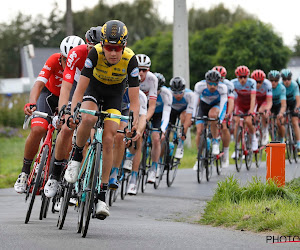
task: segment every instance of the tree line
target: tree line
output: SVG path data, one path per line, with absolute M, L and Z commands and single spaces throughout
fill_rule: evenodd
M 239 65 L 245 64 L 252 70 L 259 68 L 267 72 L 272 69 L 280 70 L 285 67 L 292 53 L 290 49 L 284 45 L 282 37 L 275 33 L 272 26 L 262 22 L 239 7 L 232 11 L 220 4 L 208 10 L 193 8 L 189 10 L 189 38 L 190 74 L 191 88 L 198 81 L 203 79 L 206 71 L 216 65 L 224 65 L 227 69 L 229 79 L 234 77 L 234 69 Z M 128 46 L 132 48 L 135 53 L 145 53 L 151 58 L 152 64 L 151 71 L 163 73 L 168 81 L 173 76 L 172 67 L 172 25 L 166 22 L 160 18 L 154 0 L 136 0 L 131 3 L 124 2 L 109 6 L 109 0 L 100 0 L 96 6 L 73 13 L 74 34 L 84 38 L 85 33 L 90 27 L 104 24 L 107 20 L 114 19 L 122 20 L 128 28 L 129 32 Z M 20 77 L 20 48 L 30 43 L 37 47 L 58 47 L 65 35 L 65 14 L 58 10 L 55 4 L 50 15 L 47 19 L 41 15 L 33 18 L 19 13 L 15 20 L 8 24 L 0 24 L 0 78 Z M 294 55 L 300 55 L 300 37 L 297 37 Z

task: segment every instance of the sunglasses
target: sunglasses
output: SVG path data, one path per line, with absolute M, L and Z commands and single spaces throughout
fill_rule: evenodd
M 287 81 L 288 79 L 288 81 L 292 79 L 290 78 L 283 78 L 282 77 L 283 81 Z
M 217 86 L 218 84 L 219 83 L 212 82 L 208 82 L 207 80 L 207 84 L 211 86 Z
M 271 82 L 278 82 L 280 80 L 274 79 L 270 79 Z
M 239 76 L 238 78 L 240 79 L 245 78 L 247 78 L 247 76 Z
M 261 81 L 257 81 L 256 80 L 257 84 L 261 84 L 263 82 Z
M 149 69 L 140 68 L 139 71 L 141 71 L 145 72 Z
M 179 95 L 183 94 L 183 91 L 172 91 L 174 95 Z
M 114 51 L 118 52 L 122 51 L 124 47 L 123 46 L 115 45 L 103 45 L 103 48 L 106 50 L 112 52 L 110 51 Z

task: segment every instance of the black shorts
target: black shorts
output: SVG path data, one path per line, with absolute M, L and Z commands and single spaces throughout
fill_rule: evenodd
M 152 125 L 153 129 L 154 128 L 160 129 L 161 126 L 162 112 L 158 113 L 154 113 L 150 121 L 151 121 Z
M 273 104 L 271 109 L 271 113 L 275 115 L 278 115 L 280 111 L 281 107 L 281 103 L 276 105 Z
M 110 109 L 115 109 L 121 112 L 122 108 L 123 92 L 124 94 L 125 84 L 125 80 L 121 83 L 120 84 L 108 85 L 98 81 L 98 80 L 93 77 L 90 80 L 89 86 L 85 92 L 84 96 L 83 101 L 91 101 L 99 105 L 99 101 L 102 100 L 104 101 L 103 105 L 103 109 L 104 111 Z
M 55 112 L 57 107 L 58 107 L 58 102 L 59 98 L 60 97 L 56 96 L 45 87 L 44 87 L 41 92 L 36 104 L 37 108 L 36 110 L 39 111 L 44 112 L 50 115 L 54 115 Z M 51 119 L 47 118 L 48 123 L 51 121 L 49 120 Z M 38 116 L 34 116 L 34 118 L 36 117 L 40 117 Z
M 209 110 L 214 107 L 218 105 L 210 105 L 206 103 L 201 100 L 200 101 L 199 107 L 197 115 L 198 117 L 207 116 L 208 116 Z
M 292 118 L 293 117 L 298 117 L 298 113 L 296 113 L 294 112 L 296 105 L 296 100 L 292 100 L 294 101 L 287 101 L 287 110 L 291 111 Z
M 185 110 L 179 111 L 178 111 L 172 108 L 171 111 L 169 123 L 173 125 L 175 125 L 177 118 L 179 118 L 181 113 Z

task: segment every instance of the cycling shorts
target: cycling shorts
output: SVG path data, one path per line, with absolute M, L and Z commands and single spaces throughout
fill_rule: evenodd
M 296 100 L 291 100 L 293 101 L 287 101 L 287 110 L 290 110 L 291 112 L 292 117 L 298 117 L 298 113 L 295 113 L 294 110 L 296 106 Z
M 271 113 L 275 115 L 278 115 L 280 111 L 281 107 L 281 103 L 277 104 L 273 104 L 271 109 Z
M 220 109 L 219 105 L 218 104 L 214 105 L 211 105 L 206 103 L 201 100 L 200 101 L 197 117 L 199 117 L 208 116 L 209 110 L 212 108 L 216 108 Z M 198 124 L 202 124 L 205 122 L 202 120 L 197 120 L 196 122 L 196 126 Z
M 154 128 L 160 129 L 161 125 L 162 116 L 162 112 L 158 113 L 154 113 L 150 121 L 151 121 L 153 129 Z
M 171 110 L 169 122 L 170 124 L 175 125 L 177 118 L 179 118 L 181 113 L 186 110 L 179 111 L 172 108 Z
M 36 110 L 39 111 L 46 113 L 53 116 L 58 106 L 58 102 L 59 98 L 60 97 L 56 96 L 45 87 L 44 87 L 41 92 L 36 104 L 37 107 Z M 48 118 L 46 119 L 35 115 L 33 119 L 31 121 L 31 127 L 38 126 L 45 128 L 47 130 L 49 122 L 51 122 L 52 121 Z

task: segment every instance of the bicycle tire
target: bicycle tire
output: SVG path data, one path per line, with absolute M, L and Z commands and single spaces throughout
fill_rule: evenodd
M 91 181 L 91 178 L 89 183 L 90 189 L 90 191 L 86 193 L 85 207 L 83 217 L 82 227 L 81 234 L 82 237 L 85 238 L 87 233 L 91 215 L 92 214 L 95 203 L 95 193 L 97 185 L 98 176 L 99 174 L 98 163 L 100 162 L 102 149 L 101 150 L 102 145 L 100 144 L 96 144 L 95 154 L 92 171 L 93 171 L 93 177 Z
M 157 166 L 157 171 L 161 171 L 158 173 L 156 173 L 156 178 L 154 183 L 154 187 L 156 190 L 159 186 L 163 176 L 164 172 L 164 166 L 163 164 L 159 162 Z
M 45 196 L 44 192 L 42 192 L 41 197 L 41 202 L 42 200 L 41 205 L 39 217 L 39 220 L 42 220 L 44 217 L 45 219 L 44 214 L 49 198 Z
M 175 154 L 178 144 L 177 142 L 172 142 L 174 143 L 174 147 L 172 157 L 171 155 L 170 161 L 167 167 L 167 186 L 170 187 L 173 183 L 175 179 L 179 165 L 180 165 L 180 159 L 176 158 L 175 159 Z M 169 151 L 168 149 L 168 153 L 170 153 Z
M 108 199 L 109 206 L 112 206 L 113 202 L 113 200 L 114 194 L 116 190 L 110 189 L 109 190 L 109 201 Z
M 128 173 L 125 172 L 123 176 L 123 178 L 121 182 L 121 199 L 123 200 L 125 199 L 126 191 L 126 180 Z
M 243 160 L 243 154 L 244 156 L 242 141 L 242 130 L 240 126 L 239 126 L 237 130 L 235 144 L 235 163 L 237 172 L 240 172 L 242 166 Z
M 49 206 L 50 202 L 51 199 L 49 198 L 45 201 L 47 201 L 44 207 L 43 214 L 43 218 L 46 218 L 48 213 Z
M 147 165 L 146 167 L 147 159 L 147 144 L 146 139 L 144 139 L 143 144 L 142 150 L 142 154 L 141 167 L 140 165 L 141 171 L 141 182 L 140 180 L 141 188 L 141 192 L 144 193 L 146 189 L 147 181 Z
M 296 140 L 294 130 L 292 130 L 291 126 L 289 126 L 291 130 L 290 132 L 291 136 L 292 140 L 291 138 L 292 147 L 293 157 L 295 161 L 296 164 L 298 161 L 297 157 L 298 157 L 297 143 Z
M 206 151 L 206 163 L 205 167 L 206 177 L 207 182 L 209 182 L 209 181 L 212 176 L 212 147 L 210 146 L 211 147 L 207 150 Z
M 203 179 L 205 164 L 205 159 L 207 147 L 206 142 L 207 144 L 206 139 L 203 132 L 200 138 L 200 141 L 198 149 L 197 160 L 198 164 L 197 171 L 197 177 L 198 183 L 202 183 L 201 182 Z
M 285 132 L 286 148 L 286 152 L 287 158 L 290 164 L 292 164 L 292 155 L 291 157 L 292 152 L 290 147 L 291 143 L 290 129 L 290 125 L 288 124 L 287 123 L 286 134 Z
M 34 185 L 32 190 L 30 202 L 28 207 L 25 220 L 25 224 L 27 224 L 30 218 L 32 210 L 36 195 L 39 190 L 41 181 L 41 177 L 43 169 L 48 157 L 48 153 L 49 149 L 48 145 L 45 145 L 40 152 L 41 152 L 41 156 L 40 158 L 38 157 L 37 159 L 40 159 L 40 163 L 37 163 L 37 160 L 36 160 L 36 164 L 40 164 L 39 165 L 38 168 L 38 172 L 35 177 L 33 181 L 34 181 Z M 31 170 L 34 171 L 34 170 L 35 169 Z
M 249 137 L 251 137 L 248 131 L 245 135 L 245 141 L 247 152 L 248 152 L 246 156 L 245 154 L 245 157 L 246 169 L 249 171 L 252 165 L 253 159 L 252 142 L 251 138 Z
M 222 171 L 222 163 L 224 155 L 223 155 L 220 157 L 215 159 L 214 161 L 216 168 L 217 175 L 220 175 Z M 224 147 L 222 142 L 221 141 L 222 145 L 220 145 L 221 151 L 221 153 L 224 152 Z
M 83 201 L 81 201 L 79 205 L 78 215 L 77 228 L 77 233 L 81 233 L 82 229 L 83 217 L 85 205 L 85 202 Z
M 64 195 L 61 204 L 60 213 L 59 211 L 58 221 L 57 225 L 59 229 L 61 229 L 63 228 L 67 213 L 68 207 L 69 207 L 69 203 L 71 196 L 73 188 L 74 187 L 72 183 L 67 183 L 65 187 L 64 188 Z
M 261 164 L 262 160 L 263 149 L 262 148 L 262 134 L 261 129 L 258 129 L 256 132 L 256 137 L 258 134 L 258 153 L 257 151 L 254 155 L 255 157 L 256 167 L 259 168 Z

